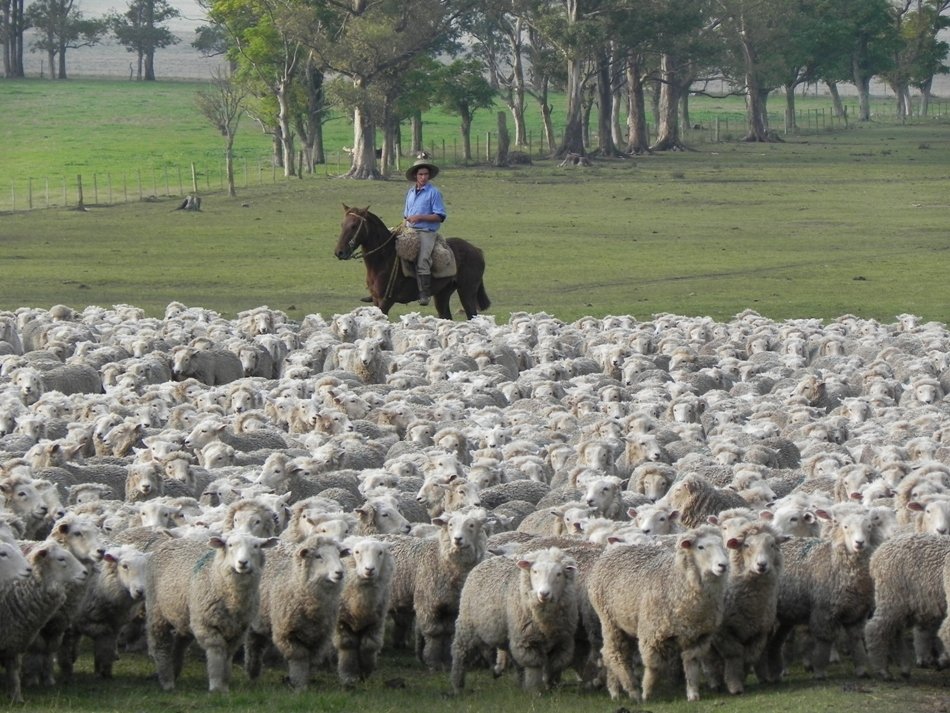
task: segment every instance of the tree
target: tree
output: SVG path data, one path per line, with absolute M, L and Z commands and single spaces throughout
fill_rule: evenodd
M 43 51 L 47 53 L 48 63 L 51 79 L 66 79 L 66 50 L 97 45 L 107 30 L 109 25 L 105 19 L 85 19 L 73 0 L 36 0 L 26 11 L 27 20 L 38 32 L 30 47 L 34 51 Z
M 247 91 L 228 76 L 224 76 L 219 70 L 214 70 L 208 88 L 197 91 L 196 100 L 197 105 L 203 116 L 207 118 L 225 139 L 225 157 L 229 197 L 236 197 L 233 163 L 233 143 L 241 117 L 244 111 L 243 106 Z
M 346 177 L 364 179 L 377 179 L 383 177 L 376 166 L 375 139 L 377 117 L 373 110 L 373 102 L 380 108 L 386 103 L 386 84 L 388 79 L 391 94 L 392 80 L 411 68 L 417 57 L 436 50 L 447 42 L 451 35 L 460 10 L 447 0 L 353 0 L 348 3 L 329 2 L 318 11 L 313 9 L 305 34 L 300 35 L 324 67 L 348 79 L 350 91 L 342 93 L 353 113 L 354 134 L 353 161 Z
M 496 93 L 484 76 L 485 67 L 478 59 L 457 59 L 443 68 L 435 78 L 436 87 L 435 100 L 448 112 L 461 118 L 460 128 L 463 144 L 463 159 L 472 160 L 471 143 L 471 125 L 475 111 L 479 109 L 487 109 L 492 107 Z
M 24 32 L 27 26 L 24 10 L 24 0 L 0 0 L 0 42 L 3 46 L 3 62 L 4 76 L 8 78 L 20 78 L 24 77 L 23 53 L 24 49 Z
M 155 81 L 154 56 L 156 51 L 181 41 L 162 23 L 180 16 L 180 12 L 168 4 L 167 0 L 129 0 L 127 11 L 120 15 L 115 13 L 108 18 L 109 25 L 117 40 L 131 53 L 135 53 L 137 57 L 137 80 Z

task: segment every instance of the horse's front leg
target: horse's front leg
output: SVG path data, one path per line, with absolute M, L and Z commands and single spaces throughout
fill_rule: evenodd
M 448 320 L 452 320 L 452 316 L 450 302 L 452 291 L 447 289 L 443 289 L 434 295 L 434 301 L 439 317 Z

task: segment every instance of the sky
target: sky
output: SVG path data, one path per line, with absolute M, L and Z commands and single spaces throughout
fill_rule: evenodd
M 170 21 L 166 24 L 172 31 L 180 35 L 186 32 L 190 41 L 193 30 L 200 25 L 207 24 L 206 14 L 195 0 L 169 0 L 169 4 L 179 10 L 182 17 Z M 76 5 L 82 11 L 84 16 L 88 18 L 99 17 L 113 11 L 122 12 L 128 7 L 127 0 L 77 0 Z

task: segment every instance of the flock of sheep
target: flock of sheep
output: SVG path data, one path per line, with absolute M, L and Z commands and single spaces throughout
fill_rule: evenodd
M 892 325 L 855 317 L 775 322 L 747 310 L 728 322 L 661 314 L 646 322 L 623 316 L 562 321 L 545 314 L 514 313 L 504 326 L 485 316 L 457 324 L 411 313 L 394 324 L 374 308 L 296 322 L 265 306 L 228 318 L 173 302 L 159 320 L 132 306 L 16 310 L 0 314 L 0 652 L 10 698 L 22 701 L 22 687 L 69 679 L 82 637 L 91 637 L 96 675 L 109 678 L 118 654 L 146 645 L 162 689 L 173 690 L 191 641 L 203 648 L 210 691 L 227 691 L 237 652 L 250 679 L 281 658 L 293 689 L 306 689 L 315 667 L 334 666 L 345 688 L 372 675 L 387 648 L 412 647 L 428 669 L 447 671 L 456 694 L 464 692 L 467 669 L 514 670 L 526 690 L 547 690 L 568 674 L 615 697 L 651 700 L 666 671 L 682 671 L 687 699 L 698 700 L 703 686 L 740 694 L 750 673 L 763 682 L 780 681 L 793 656 L 822 678 L 834 652 L 852 661 L 855 676 L 946 665 L 950 636 L 946 597 L 950 582 L 950 338 L 946 326 L 902 314 Z

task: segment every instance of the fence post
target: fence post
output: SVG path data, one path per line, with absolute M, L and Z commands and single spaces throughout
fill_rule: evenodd
M 491 162 L 491 133 L 486 131 L 486 161 Z
M 198 191 L 197 180 L 197 176 L 195 164 L 192 161 L 191 166 L 192 188 L 192 192 L 196 195 Z
M 108 195 L 109 196 L 108 201 L 110 205 L 113 203 L 112 188 L 111 173 L 107 173 L 107 177 Z
M 98 190 L 97 175 L 94 171 L 93 175 L 94 193 L 94 205 L 99 205 Z
M 184 193 L 183 186 L 181 167 L 177 166 L 178 179 L 179 187 L 179 195 L 182 195 Z
M 64 175 L 62 179 L 63 195 L 63 208 L 67 207 L 68 203 L 67 190 L 66 178 Z
M 82 182 L 82 178 L 81 174 L 77 174 L 77 195 L 78 199 L 77 206 L 77 210 L 84 211 L 85 209 L 84 203 Z

